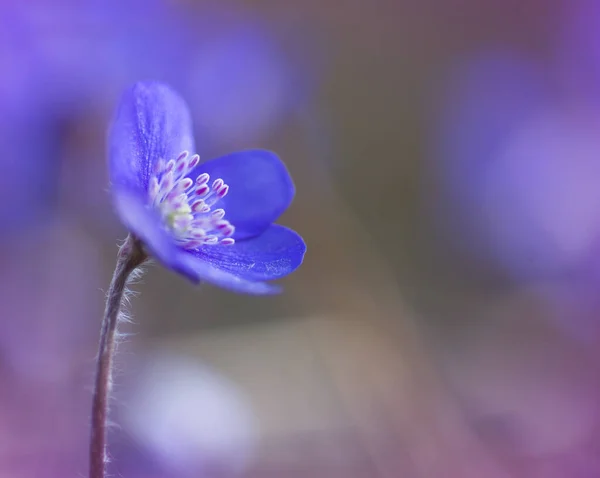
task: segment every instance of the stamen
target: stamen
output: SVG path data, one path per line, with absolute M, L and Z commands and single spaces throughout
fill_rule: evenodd
M 202 209 L 206 206 L 204 201 L 201 199 L 198 200 L 192 203 L 191 208 L 193 212 L 202 212 Z
M 199 155 L 195 154 L 197 155 L 193 155 L 188 165 L 188 169 L 190 170 L 196 167 L 199 163 L 200 159 Z
M 225 210 L 223 209 L 214 209 L 216 210 L 212 211 L 211 216 L 215 219 L 222 219 L 225 215 Z
M 191 236 L 194 238 L 201 239 L 205 237 L 206 237 L 207 234 L 205 230 L 201 229 L 196 229 L 192 234 Z
M 178 189 L 182 191 L 187 191 L 193 184 L 193 182 L 191 178 L 185 178 L 178 183 Z
M 172 208 L 176 210 L 182 209 L 181 208 L 185 205 L 183 204 L 187 204 L 187 196 L 184 194 L 182 194 L 172 199 L 171 204 Z
M 208 183 L 210 176 L 206 173 L 201 173 L 196 179 L 196 185 L 200 186 Z
M 164 223 L 164 227 L 172 233 L 176 242 L 185 249 L 193 250 L 203 246 L 222 245 L 232 245 L 236 241 L 231 237 L 235 231 L 235 227 L 225 219 L 225 212 L 223 208 L 211 209 L 229 192 L 229 187 L 222 178 L 217 178 L 209 185 L 210 177 L 209 173 L 201 173 L 194 180 L 188 176 L 200 162 L 200 158 L 197 154 L 191 155 L 185 150 L 175 158 L 167 161 L 163 159 L 156 162 L 154 173 L 149 182 L 148 192 L 151 205 L 160 213 Z
M 165 169 L 166 167 L 166 163 L 164 159 L 161 159 L 157 161 L 154 167 L 153 173 L 155 176 L 162 173 Z
M 219 178 L 214 181 L 212 185 L 212 189 L 215 191 L 217 191 L 224 185 L 224 181 L 223 180 Z
M 177 162 L 181 161 L 186 158 L 189 154 L 189 152 L 187 151 L 182 151 L 178 157 L 177 157 L 175 161 Z
M 224 185 L 217 191 L 217 195 L 219 198 L 223 198 L 228 193 L 229 187 L 228 185 Z
M 203 241 L 205 245 L 213 245 L 218 243 L 219 241 L 218 237 L 214 235 L 209 235 L 211 236 L 206 236 Z
M 184 155 L 180 155 L 180 156 L 176 161 L 175 171 L 179 173 L 181 173 L 186 169 L 187 165 L 186 159 L 187 157 L 187 153 Z
M 172 171 L 168 171 L 166 175 L 163 176 L 159 184 L 160 186 L 161 191 L 168 192 L 172 189 L 174 182 L 174 176 Z
M 204 196 L 208 193 L 210 189 L 208 186 L 209 185 L 204 184 L 196 188 L 195 193 L 195 195 L 200 197 Z
M 220 229 L 221 234 L 226 237 L 228 237 L 232 236 L 235 230 L 235 228 L 230 224 L 228 224 L 228 225 Z

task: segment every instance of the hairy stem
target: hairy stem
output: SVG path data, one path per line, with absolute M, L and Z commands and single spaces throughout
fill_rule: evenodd
M 115 338 L 119 315 L 128 279 L 132 272 L 145 261 L 147 257 L 138 240 L 129 235 L 125 242 L 119 250 L 117 262 L 108 293 L 104 317 L 102 322 L 93 398 L 92 412 L 91 439 L 89 453 L 89 478 L 106 478 L 106 445 L 108 408 L 111 385 L 111 373 L 113 358 L 115 350 Z

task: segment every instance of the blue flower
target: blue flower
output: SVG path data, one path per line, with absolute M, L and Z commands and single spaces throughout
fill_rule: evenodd
M 294 231 L 273 223 L 287 208 L 293 199 L 295 188 L 285 166 L 274 153 L 260 150 L 239 152 L 201 163 L 199 156 L 191 153 L 194 148 L 191 117 L 187 106 L 181 97 L 166 85 L 155 82 L 139 82 L 124 93 L 109 133 L 109 163 L 113 197 L 116 209 L 123 223 L 142 242 L 152 255 L 170 269 L 183 275 L 194 282 L 204 281 L 239 292 L 262 294 L 277 292 L 279 288 L 264 282 L 282 277 L 292 272 L 301 264 L 306 248 L 302 238 Z

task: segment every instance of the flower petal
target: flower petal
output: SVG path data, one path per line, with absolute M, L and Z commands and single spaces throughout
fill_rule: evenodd
M 306 249 L 303 239 L 294 231 L 279 225 L 271 225 L 264 233 L 251 239 L 239 241 L 231 246 L 203 246 L 193 254 L 219 269 L 236 275 L 241 278 L 254 281 L 270 280 L 277 279 L 289 274 L 299 267 L 302 262 Z
M 174 270 L 183 274 L 196 283 L 207 282 L 217 286 L 237 292 L 259 295 L 274 294 L 280 292 L 281 287 L 254 280 L 250 280 L 218 268 L 198 256 L 187 251 L 183 251 L 178 255 L 177 261 L 173 268 Z
M 229 193 L 215 206 L 226 210 L 226 219 L 235 226 L 236 231 L 233 237 L 237 240 L 257 236 L 271 225 L 289 206 L 295 194 L 294 184 L 283 162 L 272 152 L 261 150 L 250 150 L 231 154 L 202 163 L 192 173 L 193 178 L 203 172 L 208 173 L 212 179 L 222 178 L 229 187 Z
M 216 268 L 208 262 L 196 257 L 176 245 L 168 232 L 162 226 L 161 220 L 152 209 L 148 208 L 139 194 L 122 188 L 117 188 L 114 193 L 115 208 L 125 226 L 137 237 L 142 241 L 149 252 L 167 268 L 184 276 L 195 283 L 206 281 L 218 286 L 239 292 L 254 294 L 271 294 L 279 292 L 280 288 L 276 286 L 244 279 L 228 272 Z
M 192 151 L 194 146 L 191 117 L 187 106 L 183 99 L 168 86 L 157 82 L 138 82 L 123 94 L 114 120 L 109 132 L 109 158 L 110 176 L 112 184 L 147 191 L 149 179 L 155 163 L 161 158 L 168 159 L 174 158 L 184 150 Z

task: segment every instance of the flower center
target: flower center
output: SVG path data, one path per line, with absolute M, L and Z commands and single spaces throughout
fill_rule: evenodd
M 206 173 L 201 174 L 194 180 L 186 176 L 199 164 L 200 159 L 198 155 L 189 156 L 188 152 L 184 151 L 176 159 L 172 159 L 167 162 L 161 159 L 158 163 L 149 184 L 149 198 L 151 203 L 160 213 L 165 225 L 174 236 L 178 244 L 187 249 L 195 249 L 204 245 L 231 245 L 236 242 L 232 237 L 235 230 L 234 226 L 224 218 L 226 210 L 213 207 L 228 193 L 229 187 L 221 178 L 216 179 L 209 186 L 210 176 Z

